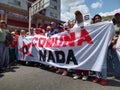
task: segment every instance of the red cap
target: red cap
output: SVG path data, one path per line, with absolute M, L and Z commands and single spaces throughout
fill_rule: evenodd
M 117 16 L 115 15 L 120 15 L 120 12 L 118 12 L 114 15 Z
M 45 34 L 43 29 L 41 28 L 35 28 L 37 29 L 35 30 L 40 32 L 35 32 L 38 34 L 44 35 Z
M 42 28 L 35 28 L 37 29 L 35 30 L 42 31 Z

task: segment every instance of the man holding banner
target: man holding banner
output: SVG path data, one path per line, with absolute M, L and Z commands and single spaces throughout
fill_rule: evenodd
M 119 12 L 114 15 L 114 16 L 116 24 L 114 25 L 115 31 L 115 36 L 114 36 L 112 41 L 111 46 L 109 49 L 108 64 L 108 70 L 111 71 L 111 74 L 112 72 L 115 77 L 116 78 L 120 78 L 120 50 L 119 52 L 120 48 L 120 12 Z

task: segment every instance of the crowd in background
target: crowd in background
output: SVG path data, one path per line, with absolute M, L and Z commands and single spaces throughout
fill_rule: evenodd
M 41 25 L 37 28 L 30 27 L 30 32 L 26 32 L 25 30 L 16 30 L 16 29 L 11 32 L 10 33 L 8 29 L 7 31 L 7 26 L 5 21 L 3 20 L 0 21 L 0 72 L 2 72 L 6 70 L 10 65 L 12 63 L 17 64 L 19 62 L 17 58 L 18 58 L 18 39 L 20 36 L 22 37 L 38 35 L 44 35 L 48 37 L 49 37 L 55 34 L 62 32 L 66 30 L 69 31 L 71 28 L 82 27 L 84 26 L 83 16 L 81 12 L 79 10 L 75 11 L 75 17 L 76 21 L 75 22 L 69 21 L 65 23 L 59 23 L 58 25 L 54 22 L 50 22 L 48 25 L 44 26 Z M 118 58 L 117 54 L 115 50 L 116 50 L 116 43 L 118 39 L 120 32 L 120 12 L 114 15 L 113 23 L 114 23 L 115 30 L 115 34 L 108 49 L 107 58 L 105 63 L 107 64 L 105 68 L 103 68 L 101 72 L 93 72 L 96 76 L 93 82 L 97 83 L 98 82 L 101 80 L 101 84 L 104 85 L 108 84 L 107 83 L 107 75 L 108 73 L 114 75 L 116 79 L 117 78 L 120 78 L 120 62 Z M 72 77 L 75 79 L 82 78 L 82 80 L 87 80 L 89 75 L 91 71 L 85 70 L 74 70 L 75 75 Z M 71 71 L 70 70 L 59 68 L 51 66 L 49 66 L 50 70 L 52 70 L 54 69 L 56 73 L 61 74 L 64 76 L 69 75 L 67 74 Z M 102 17 L 100 15 L 96 14 L 92 19 L 91 25 L 97 23 L 102 22 Z

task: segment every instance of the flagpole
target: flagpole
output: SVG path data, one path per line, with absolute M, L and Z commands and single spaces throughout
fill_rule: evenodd
M 29 32 L 29 36 L 30 34 L 31 22 L 32 15 L 31 14 L 31 7 L 29 7 L 29 28 L 28 26 Z

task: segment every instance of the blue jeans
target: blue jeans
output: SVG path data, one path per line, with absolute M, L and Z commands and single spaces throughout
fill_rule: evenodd
M 15 50 L 16 62 L 18 62 L 18 48 L 15 48 Z
M 9 64 L 9 58 L 10 60 L 9 55 L 9 47 L 5 46 L 3 54 L 4 63 L 3 67 L 7 67 Z
M 102 71 L 100 72 L 96 72 L 96 76 L 99 78 L 103 79 L 107 79 L 107 69 L 102 69 Z
M 115 50 L 109 49 L 108 52 L 108 59 L 107 57 L 108 65 L 108 71 L 114 74 L 115 77 L 120 77 L 120 63 L 119 59 L 117 55 L 117 52 Z
M 3 42 L 0 42 L 0 68 L 2 68 L 4 63 L 4 60 L 3 55 L 5 46 Z

